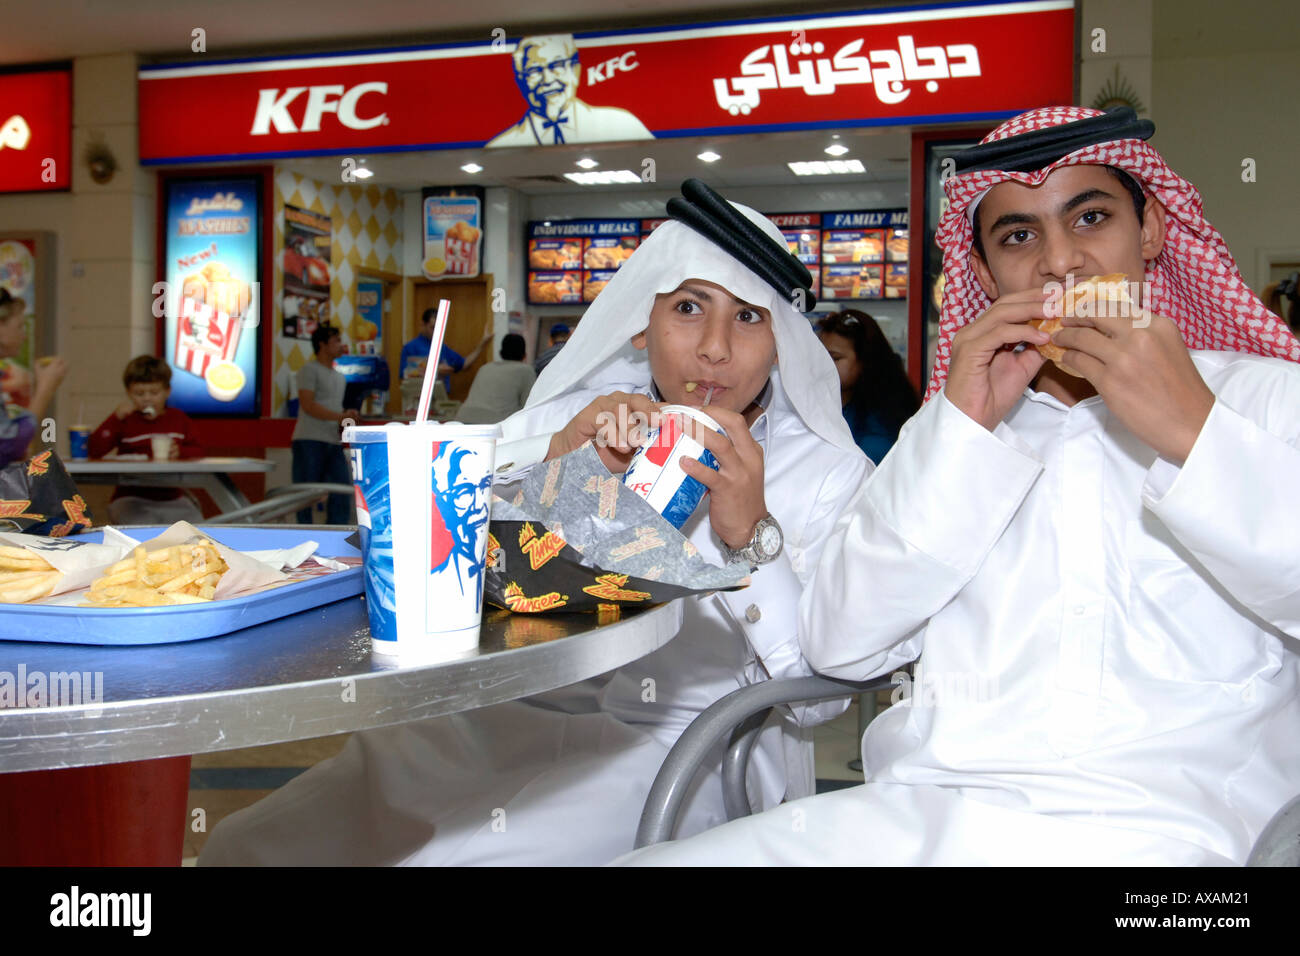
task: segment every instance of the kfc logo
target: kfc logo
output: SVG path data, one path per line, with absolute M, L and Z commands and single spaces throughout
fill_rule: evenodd
M 320 132 L 322 117 L 326 113 L 334 113 L 344 127 L 354 130 L 367 130 L 389 123 L 386 111 L 367 118 L 357 116 L 357 106 L 362 97 L 369 93 L 386 95 L 389 88 L 387 82 L 367 82 L 355 86 L 348 90 L 342 84 L 307 87 L 290 87 L 282 91 L 278 88 L 259 90 L 257 107 L 251 130 L 251 135 L 266 135 L 273 131 L 277 133 Z M 303 93 L 307 93 L 300 125 L 290 114 L 289 108 Z

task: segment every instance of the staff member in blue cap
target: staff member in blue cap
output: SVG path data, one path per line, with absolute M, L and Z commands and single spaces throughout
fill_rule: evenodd
M 563 323 L 556 323 L 551 328 L 549 334 L 550 346 L 539 355 L 534 364 L 534 370 L 538 375 L 561 350 L 570 337 L 571 331 L 570 327 Z

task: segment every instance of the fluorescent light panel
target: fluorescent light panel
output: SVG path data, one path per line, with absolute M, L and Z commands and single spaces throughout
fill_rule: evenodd
M 845 160 L 794 162 L 786 163 L 792 172 L 799 176 L 812 175 L 827 175 L 861 173 L 866 172 L 865 167 L 861 161 L 855 159 Z
M 641 177 L 633 171 L 624 169 L 625 170 L 608 170 L 577 173 L 564 173 L 565 178 L 573 182 L 584 185 L 603 185 L 623 183 L 641 183 Z

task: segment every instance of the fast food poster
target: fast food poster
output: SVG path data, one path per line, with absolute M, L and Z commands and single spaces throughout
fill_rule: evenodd
M 285 288 L 281 296 L 282 336 L 308 341 L 319 325 L 330 323 L 330 297 L 327 290 L 292 290 Z
M 140 156 L 145 164 L 443 148 L 543 146 L 775 131 L 997 120 L 1033 107 L 1074 102 L 1075 17 L 1073 0 L 1027 0 L 1023 2 L 936 5 L 630 30 L 488 38 L 479 43 L 356 51 L 344 56 L 301 55 L 216 63 L 183 62 L 143 66 L 138 73 Z M 203 135 L 193 135 L 193 104 L 204 103 Z M 449 101 L 451 109 L 429 108 Z
M 365 347 L 365 351 L 357 354 L 382 354 L 382 335 L 384 304 L 384 282 L 372 279 L 359 279 L 356 286 L 356 305 L 351 333 L 353 343 L 368 343 Z
M 563 221 L 535 221 L 528 223 L 527 302 L 531 304 L 565 304 L 590 303 L 618 269 L 633 253 L 639 244 L 643 225 L 639 220 L 594 219 Z
M 26 407 L 30 404 L 33 382 L 30 370 L 35 350 L 35 330 L 37 299 L 36 265 L 36 243 L 34 239 L 18 238 L 0 239 L 0 286 L 22 303 L 26 325 L 26 335 L 20 352 L 12 358 L 0 358 L 0 400 L 9 405 Z
M 177 179 L 165 181 L 164 261 L 167 286 L 164 316 L 165 356 L 173 371 L 170 404 L 190 414 L 257 415 L 260 362 L 258 337 L 260 208 L 261 181 L 257 178 Z
M 286 290 L 291 289 L 328 296 L 331 279 L 331 220 L 329 216 L 292 206 L 287 204 L 284 208 L 284 242 L 281 254 L 281 266 Z
M 483 198 L 480 190 L 439 190 L 427 189 L 422 192 L 423 243 L 422 272 L 430 280 L 479 276 L 481 269 L 481 254 L 483 238 Z

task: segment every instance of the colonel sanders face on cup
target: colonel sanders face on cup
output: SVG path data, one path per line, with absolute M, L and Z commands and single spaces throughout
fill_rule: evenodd
M 436 495 L 435 500 L 444 526 L 450 534 L 450 541 L 444 546 L 447 551 L 445 561 L 434 571 L 451 564 L 459 574 L 462 568 L 472 576 L 477 576 L 477 558 L 480 540 L 487 528 L 493 474 L 478 452 L 462 448 L 455 448 L 436 457 L 434 469 L 446 468 L 440 483 L 449 493 Z
M 514 66 L 516 81 L 529 106 L 530 110 L 554 121 L 572 106 L 579 85 L 581 72 L 577 51 L 571 36 L 567 35 L 522 38 L 514 53 Z

